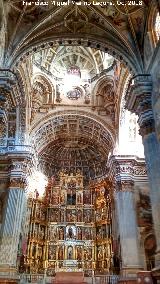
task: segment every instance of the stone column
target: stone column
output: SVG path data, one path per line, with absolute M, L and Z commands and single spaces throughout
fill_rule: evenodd
M 153 217 L 154 227 L 156 238 L 157 246 L 156 265 L 160 265 L 160 145 L 157 139 L 155 131 L 155 126 L 152 108 L 152 81 L 150 75 L 140 75 L 133 78 L 127 92 L 126 99 L 126 107 L 131 111 L 137 114 L 139 118 L 138 117 L 138 121 L 140 128 L 140 133 L 142 136 L 143 141 L 146 164 L 150 187 L 150 194 L 152 210 Z
M 13 272 L 14 274 L 16 271 L 17 253 L 18 247 L 19 237 L 21 229 L 22 216 L 24 196 L 25 192 L 24 193 L 25 185 L 25 179 L 24 170 L 26 167 L 26 161 L 19 153 L 19 158 L 15 157 L 13 153 L 13 156 L 9 158 L 10 164 L 9 183 L 7 197 L 3 219 L 1 231 L 0 257 L 0 274 L 9 273 Z
M 122 190 L 116 192 L 115 196 L 117 208 L 119 226 L 120 236 L 121 249 L 122 259 L 122 267 L 121 269 L 122 275 L 133 276 L 138 272 L 136 271 L 142 270 L 142 266 L 140 262 L 139 248 L 138 237 L 137 226 L 136 213 L 134 205 L 133 189 L 133 185 L 132 181 L 124 181 L 126 182 L 122 182 Z
M 121 272 L 123 276 L 135 276 L 138 271 L 142 270 L 142 266 L 140 258 L 140 249 L 138 237 L 138 228 L 137 223 L 136 210 L 134 200 L 134 178 L 132 174 L 133 169 L 130 164 L 127 160 L 120 160 L 117 157 L 116 162 L 116 186 L 115 199 L 117 216 L 118 220 L 120 237 L 121 251 L 122 263 Z

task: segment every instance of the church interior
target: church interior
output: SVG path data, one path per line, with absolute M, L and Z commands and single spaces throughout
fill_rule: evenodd
M 160 282 L 160 0 L 111 1 L 75 0 L 43 1 L 1 0 L 0 5 L 0 284 L 6 283 L 81 284 L 152 284 Z

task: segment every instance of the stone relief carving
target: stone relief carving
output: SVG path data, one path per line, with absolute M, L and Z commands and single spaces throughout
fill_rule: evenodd
M 47 104 L 53 104 L 52 92 L 52 88 L 49 82 L 47 82 L 47 80 L 41 76 L 37 76 L 34 80 L 32 87 L 31 93 L 32 103 L 31 108 L 32 106 L 31 117 L 31 121 L 33 121 L 37 113 L 38 112 L 39 112 L 41 107 Z
M 95 106 L 99 111 L 100 114 L 103 115 L 103 113 L 109 117 L 114 123 L 115 119 L 115 95 L 114 86 L 113 82 L 108 81 L 107 83 L 107 77 L 105 84 L 104 82 L 98 87 L 95 100 Z

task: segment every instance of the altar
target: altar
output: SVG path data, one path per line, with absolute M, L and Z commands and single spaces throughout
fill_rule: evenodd
M 70 283 L 79 284 L 86 284 L 86 282 L 84 280 L 84 276 L 83 272 L 57 272 L 55 278 L 54 283 L 57 284 L 72 284 Z
M 95 270 L 108 272 L 111 266 L 112 248 L 111 223 L 111 190 L 106 181 L 103 181 L 96 184 L 84 185 L 83 179 L 83 175 L 79 172 L 73 175 L 62 171 L 59 176 L 58 182 L 52 178 L 47 185 L 43 199 L 37 198 L 30 200 L 31 219 L 28 247 L 27 263 L 31 273 L 43 273 L 46 271 L 47 276 L 64 275 L 60 273 L 73 273 L 71 275 L 82 275 L 82 271 L 86 276 L 92 276 Z M 81 278 L 81 283 L 83 282 Z

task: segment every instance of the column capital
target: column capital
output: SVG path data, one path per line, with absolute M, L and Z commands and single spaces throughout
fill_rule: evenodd
M 117 191 L 128 192 L 133 192 L 134 186 L 134 181 L 131 179 L 120 179 L 122 180 L 118 180 L 117 183 Z
M 115 177 L 116 187 L 117 191 L 133 191 L 134 179 L 134 173 L 133 164 L 133 160 L 125 160 L 117 157 L 116 162 L 116 173 Z
M 125 98 L 126 102 L 126 108 L 130 111 L 138 115 L 138 121 L 140 128 L 140 134 L 143 137 L 155 131 L 155 125 L 152 107 L 152 80 L 151 75 L 147 74 L 143 74 L 145 75 L 138 75 L 132 78 L 129 84 L 126 96 Z
M 22 155 L 18 157 L 15 156 L 17 155 L 12 155 L 14 156 L 10 156 L 9 161 L 10 159 L 9 174 L 9 188 L 16 188 L 25 189 L 25 188 L 27 185 L 27 178 L 29 174 L 29 170 L 32 162 L 30 157 L 24 156 Z

